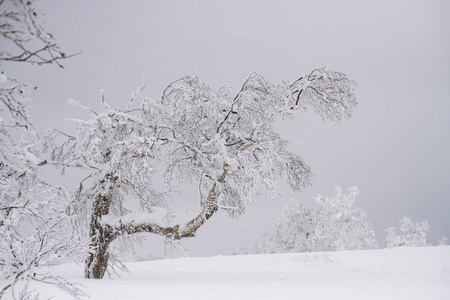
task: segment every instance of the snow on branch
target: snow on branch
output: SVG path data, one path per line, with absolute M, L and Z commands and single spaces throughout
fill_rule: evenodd
M 327 119 L 335 123 L 339 123 L 343 120 L 349 119 L 357 105 L 356 98 L 354 94 L 356 83 L 348 78 L 344 73 L 332 71 L 327 68 L 319 68 L 312 71 L 309 75 L 301 77 L 292 83 L 284 82 L 281 91 L 284 101 L 284 105 L 280 108 L 280 112 L 284 114 L 289 115 L 296 111 L 304 111 L 311 107 L 315 113 L 321 116 L 324 120 Z
M 21 133 L 26 131 L 38 136 L 30 121 L 25 103 L 30 92 L 37 88 L 10 77 L 1 70 L 0 75 L 0 110 L 3 114 L 0 120 L 0 251 L 0 275 L 8 284 L 0 290 L 0 298 L 9 291 L 13 298 L 29 299 L 38 297 L 28 290 L 28 282 L 32 280 L 54 284 L 76 297 L 84 295 L 76 286 L 60 278 L 41 274 L 41 267 L 70 259 L 76 259 L 87 251 L 88 241 L 74 232 L 72 224 L 73 216 L 68 216 L 65 210 L 69 200 L 68 192 L 62 187 L 48 184 L 43 179 L 39 168 L 48 162 L 40 157 L 42 153 L 38 143 L 25 139 L 29 136 Z M 42 28 L 40 19 L 41 15 L 34 0 L 0 0 L 0 40 L 2 47 L 0 51 L 0 63 L 17 62 L 39 65 L 46 64 L 55 64 L 62 68 L 60 61 L 73 55 L 64 54 L 54 41 L 52 36 Z M 13 288 L 21 280 L 25 281 L 25 288 L 18 291 Z
M 68 55 L 61 50 L 54 40 L 52 34 L 43 29 L 41 19 L 42 14 L 38 8 L 35 1 L 19 0 L 14 0 L 6 1 L 4 0 L 0 2 L 10 2 L 9 8 L 0 13 L 0 37 L 9 43 L 7 49 L 11 49 L 10 51 L 4 50 L 0 52 L 0 61 L 17 62 L 22 62 L 39 65 L 48 64 L 55 64 L 62 68 L 60 61 L 78 54 L 74 54 Z M 6 7 L 5 3 L 2 7 Z

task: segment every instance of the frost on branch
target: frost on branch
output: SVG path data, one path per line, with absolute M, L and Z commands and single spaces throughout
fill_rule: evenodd
M 415 223 L 413 223 L 409 217 L 404 216 L 403 218 L 399 220 L 400 222 L 399 232 L 392 227 L 386 229 L 387 234 L 386 238 L 387 248 L 400 247 L 421 247 L 428 246 L 426 239 L 427 233 L 429 230 L 429 225 L 427 221 Z
M 376 248 L 377 244 L 374 233 L 366 219 L 366 213 L 359 208 L 352 207 L 354 201 L 359 192 L 355 186 L 348 189 L 348 194 L 343 194 L 341 189 L 338 185 L 336 188 L 336 195 L 332 198 L 320 195 L 315 198 L 315 205 L 311 207 L 292 200 L 286 204 L 279 219 L 276 222 L 275 230 L 273 233 L 264 235 L 255 240 L 253 247 L 250 252 L 262 253 L 285 252 L 304 252 L 371 249 Z
M 82 290 L 60 278 L 48 276 L 40 271 L 41 267 L 63 262 L 78 258 L 87 250 L 87 243 L 72 228 L 72 218 L 66 214 L 69 196 L 64 188 L 47 184 L 41 177 L 39 171 L 39 149 L 33 143 L 20 140 L 13 139 L 3 126 L 6 138 L 0 146 L 1 159 L 0 164 L 0 277 L 9 283 L 0 289 L 0 298 L 10 291 L 14 295 L 14 287 L 19 280 L 23 280 L 27 282 L 31 280 L 54 284 L 75 296 L 83 295 Z
M 56 284 L 73 295 L 82 295 L 81 290 L 60 278 L 49 276 L 40 272 L 41 267 L 78 258 L 87 250 L 87 243 L 73 231 L 72 220 L 66 213 L 69 196 L 64 188 L 47 184 L 40 176 L 39 171 L 38 148 L 31 143 L 20 140 L 9 139 L 0 146 L 2 153 L 8 154 L 0 164 L 0 277 L 7 280 L 8 284 L 0 290 L 0 297 L 9 291 L 14 294 L 14 287 L 19 280 L 31 281 L 31 280 Z M 13 161 L 16 165 L 10 165 Z
M 235 95 L 227 85 L 215 90 L 196 77 L 187 76 L 173 82 L 164 90 L 160 99 L 150 99 L 141 95 L 142 87 L 132 94 L 132 98 L 123 110 L 111 108 L 102 93 L 102 111 L 96 112 L 72 100 L 71 104 L 92 113 L 89 120 L 72 120 L 77 130 L 76 136 L 69 136 L 57 130 L 50 131 L 44 141 L 50 152 L 49 163 L 58 165 L 63 169 L 73 167 L 88 170 L 90 174 L 81 184 L 73 198 L 72 212 L 82 218 L 78 222 L 89 228 L 93 251 L 87 261 L 86 278 L 101 278 L 106 271 L 109 244 L 119 236 L 143 232 L 158 234 L 172 240 L 195 236 L 197 230 L 218 210 L 224 211 L 231 217 L 239 217 L 255 199 L 261 185 L 272 199 L 280 199 L 280 180 L 286 178 L 290 187 L 297 192 L 312 184 L 313 176 L 309 168 L 298 155 L 287 150 L 287 144 L 274 129 L 274 123 L 277 116 L 291 116 L 312 107 L 317 114 L 334 122 L 348 118 L 357 104 L 353 94 L 354 84 L 344 74 L 320 68 L 292 83 L 273 84 L 258 74 L 252 73 Z M 157 211 L 164 210 L 171 214 L 166 200 L 172 190 L 185 183 L 198 184 L 200 209 L 192 217 L 169 225 L 151 216 Z M 140 210 L 149 215 L 131 223 L 125 201 L 128 193 L 140 200 Z M 166 191 L 158 191 L 152 188 L 152 176 L 163 176 Z
M 46 64 L 55 64 L 62 68 L 62 66 L 59 61 L 74 55 L 66 55 L 58 46 L 50 33 L 44 30 L 41 19 L 42 15 L 35 1 L 25 0 L 0 0 L 3 10 L 0 14 L 0 39 L 5 50 L 0 50 L 0 61 L 17 62 L 22 62 L 39 65 Z
M 8 188 L 15 188 L 10 192 L 15 192 L 19 195 L 11 199 L 3 193 L 7 201 L 0 204 L 0 276 L 10 282 L 0 292 L 0 296 L 6 293 L 9 288 L 13 294 L 15 284 L 20 280 L 30 281 L 30 280 L 54 284 L 76 297 L 85 295 L 77 286 L 66 281 L 62 278 L 47 275 L 41 271 L 41 267 L 48 266 L 81 258 L 87 248 L 87 244 L 85 240 L 79 238 L 73 229 L 71 219 L 66 215 L 65 210 L 67 203 L 65 191 L 59 188 L 33 182 L 31 187 L 24 180 L 18 180 L 18 185 L 26 185 L 19 187 L 12 184 Z M 28 192 L 26 187 L 30 187 Z
M 87 243 L 73 230 L 72 219 L 66 213 L 69 197 L 67 191 L 62 187 L 48 184 L 42 178 L 40 168 L 43 164 L 40 158 L 41 150 L 38 144 L 29 140 L 29 133 L 37 135 L 30 121 L 25 104 L 30 92 L 34 88 L 8 76 L 4 71 L 0 71 L 0 242 L 0 278 L 5 280 L 6 286 L 0 288 L 0 298 L 7 294 L 14 298 L 29 299 L 38 297 L 27 290 L 28 282 L 32 280 L 55 285 L 77 298 L 85 294 L 76 286 L 59 277 L 49 276 L 41 272 L 41 267 L 74 259 L 87 250 Z M 2 47 L 0 54 L 0 63 L 20 62 L 40 65 L 53 63 L 61 67 L 59 60 L 66 57 L 52 40 L 52 36 L 42 29 L 39 19 L 40 15 L 34 1 L 6 0 L 0 2 L 2 11 L 0 15 L 0 39 Z M 13 289 L 20 280 L 26 281 L 24 290 Z
M 327 68 L 319 68 L 312 71 L 309 75 L 301 77 L 293 83 L 285 82 L 280 92 L 282 94 L 283 104 L 279 109 L 284 115 L 290 115 L 297 110 L 304 111 L 311 107 L 315 113 L 321 116 L 324 120 L 327 119 L 335 123 L 338 123 L 351 117 L 353 111 L 356 107 L 357 103 L 354 93 L 355 83 L 349 79 L 344 73 L 331 71 Z
M 355 98 L 353 93 L 354 85 L 344 74 L 323 68 L 314 71 L 308 76 L 304 76 L 293 83 L 284 82 L 276 85 L 269 82 L 262 76 L 252 73 L 234 97 L 228 87 L 222 87 L 216 92 L 196 77 L 185 77 L 169 85 L 163 93 L 162 104 L 170 117 L 170 122 L 164 132 L 166 140 L 175 139 L 178 143 L 171 143 L 170 155 L 165 180 L 170 183 L 176 181 L 193 180 L 202 182 L 207 192 L 214 178 L 213 170 L 220 170 L 225 163 L 231 166 L 224 192 L 228 193 L 231 197 L 219 199 L 219 205 L 235 208 L 227 211 L 233 216 L 237 216 L 244 211 L 247 204 L 253 202 L 259 183 L 262 183 L 272 198 L 279 198 L 278 178 L 287 174 L 290 186 L 297 191 L 311 184 L 312 176 L 308 166 L 298 156 L 286 150 L 286 142 L 281 139 L 272 126 L 277 115 L 292 115 L 313 106 L 315 112 L 326 118 L 336 122 L 349 117 L 356 106 Z M 237 204 L 234 199 L 240 199 Z

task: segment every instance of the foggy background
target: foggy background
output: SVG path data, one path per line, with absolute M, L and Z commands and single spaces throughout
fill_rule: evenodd
M 356 93 L 359 104 L 351 119 L 336 126 L 309 112 L 276 125 L 282 137 L 290 141 L 290 149 L 299 154 L 316 175 L 313 186 L 294 196 L 287 189 L 282 196 L 286 202 L 290 197 L 309 204 L 317 193 L 334 197 L 334 186 L 339 185 L 345 190 L 351 186 L 357 186 L 361 193 L 353 205 L 366 211 L 381 247 L 385 247 L 385 228 L 399 225 L 398 219 L 405 215 L 411 217 L 414 222 L 427 221 L 430 225 L 428 241 L 435 246 L 443 235 L 450 237 L 450 107 L 448 90 L 450 85 L 450 1 L 208 1 L 41 1 L 46 29 L 54 35 L 62 49 L 69 54 L 81 51 L 79 55 L 63 61 L 64 70 L 53 66 L 34 67 L 17 64 L 4 64 L 7 74 L 39 87 L 29 100 L 31 118 L 41 135 L 50 128 L 73 130 L 64 118 L 88 118 L 89 114 L 70 107 L 65 103 L 70 97 L 85 105 L 100 110 L 100 89 L 105 90 L 105 99 L 112 107 L 123 108 L 133 91 L 146 79 L 148 85 L 142 94 L 157 99 L 168 84 L 184 75 L 196 75 L 215 89 L 228 82 L 236 93 L 252 70 L 274 82 L 279 82 L 283 79 L 294 80 L 318 67 L 326 66 L 345 73 L 358 84 Z M 271 228 L 270 219 L 278 217 L 283 203 L 271 202 L 263 193 L 239 220 L 231 220 L 223 213 L 216 214 L 199 232 L 197 237 L 183 242 L 190 256 L 228 254 L 250 245 L 250 239 Z M 174 197 L 174 207 L 197 209 L 197 187 L 186 187 L 179 199 L 191 198 L 190 202 L 178 204 Z M 160 256 L 163 248 L 162 239 L 154 237 L 141 251 L 144 257 L 148 251 Z M 55 180 L 67 183 L 72 175 Z

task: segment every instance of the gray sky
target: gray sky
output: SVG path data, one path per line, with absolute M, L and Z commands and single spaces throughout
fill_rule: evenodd
M 384 247 L 385 228 L 398 225 L 398 219 L 405 215 L 416 221 L 427 220 L 431 226 L 429 241 L 435 245 L 442 235 L 450 237 L 450 107 L 448 92 L 450 84 L 450 1 L 206 1 L 85 1 L 81 2 L 55 1 L 42 1 L 41 6 L 45 14 L 46 27 L 66 52 L 83 52 L 79 55 L 64 62 L 65 70 L 50 66 L 39 67 L 6 66 L 7 72 L 39 87 L 29 104 L 35 107 L 30 112 L 38 130 L 42 132 L 51 127 L 70 128 L 63 118 L 88 117 L 65 104 L 68 99 L 73 98 L 88 106 L 99 108 L 99 90 L 104 88 L 107 102 L 121 109 L 145 76 L 147 81 L 146 96 L 158 97 L 169 83 L 185 75 L 196 75 L 215 88 L 227 82 L 237 91 L 253 70 L 276 83 L 284 79 L 293 80 L 317 67 L 326 66 L 343 72 L 358 83 L 357 96 L 359 107 L 350 120 L 336 127 L 309 113 L 277 125 L 283 137 L 291 141 L 291 149 L 302 156 L 316 175 L 314 185 L 300 194 L 292 195 L 286 191 L 285 200 L 292 197 L 309 203 L 316 193 L 334 196 L 334 186 L 340 185 L 345 189 L 354 185 L 361 189 L 355 205 L 366 210 L 379 242 Z M 238 222 L 218 214 L 201 231 L 197 237 L 185 243 L 191 255 L 227 254 L 245 245 L 262 230 L 270 228 L 268 220 L 278 216 L 282 204 L 271 202 L 263 195 Z

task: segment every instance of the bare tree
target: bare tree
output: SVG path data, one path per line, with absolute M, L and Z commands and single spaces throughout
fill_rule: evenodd
M 246 207 L 254 202 L 260 186 L 264 187 L 272 199 L 280 198 L 279 180 L 285 176 L 291 188 L 296 192 L 311 184 L 313 176 L 309 168 L 298 155 L 286 150 L 287 142 L 282 140 L 273 127 L 277 116 L 290 117 L 311 108 L 322 117 L 337 123 L 350 117 L 356 105 L 353 89 L 355 84 L 342 73 L 323 68 L 319 68 L 293 82 L 271 83 L 255 72 L 250 75 L 235 95 L 227 85 L 215 91 L 196 77 L 184 77 L 170 84 L 159 99 L 150 99 L 142 96 L 139 88 L 123 111 L 110 108 L 102 95 L 103 110 L 96 112 L 72 100 L 71 104 L 92 112 L 91 119 L 74 121 L 78 132 L 77 136 L 67 136 L 56 130 L 50 131 L 46 139 L 52 154 L 48 162 L 60 164 L 63 168 L 74 167 L 88 170 L 91 174 L 81 184 L 74 196 L 72 212 L 80 217 L 79 223 L 88 228 L 92 250 L 86 262 L 85 278 L 102 278 L 108 268 L 108 245 L 119 236 L 145 232 L 161 235 L 172 241 L 195 236 L 198 229 L 220 209 L 234 218 L 245 212 Z M 165 195 L 169 192 L 158 192 L 152 188 L 151 178 L 155 175 L 155 166 L 162 166 L 162 175 L 168 191 L 182 183 L 198 183 L 200 211 L 182 216 L 177 212 L 169 210 Z M 124 202 L 126 193 L 131 193 L 140 200 L 141 212 L 132 213 L 125 208 Z M 133 109 L 133 104 L 139 101 L 139 105 Z

